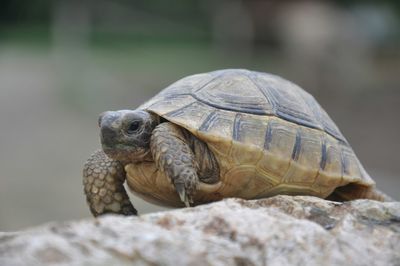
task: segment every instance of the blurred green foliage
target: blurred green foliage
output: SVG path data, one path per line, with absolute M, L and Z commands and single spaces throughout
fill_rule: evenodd
M 184 0 L 137 0 L 131 1 L 127 0 L 99 1 L 57 0 L 53 1 L 47 0 L 1 0 L 0 5 L 0 41 L 9 40 L 25 42 L 27 40 L 35 42 L 48 43 L 50 42 L 58 7 L 67 3 L 83 7 L 90 11 L 90 32 L 87 37 L 92 44 L 111 45 L 122 45 L 132 43 L 153 43 L 161 41 L 168 43 L 193 42 L 209 42 L 213 37 L 213 13 L 219 5 L 229 2 L 220 0 L 194 0 L 190 1 Z M 400 0 L 383 0 L 379 1 L 367 0 L 332 0 L 326 1 L 345 8 L 351 8 L 355 5 L 373 5 L 386 6 L 400 15 Z M 106 24 L 111 22 L 106 11 L 108 6 L 118 8 L 117 12 L 126 11 L 125 16 L 131 20 L 124 23 L 125 18 L 120 20 L 115 27 L 124 29 L 120 30 L 111 29 Z M 254 40 L 262 45 L 276 45 L 277 39 L 268 32 L 261 36 L 257 31 Z M 272 0 L 268 1 L 258 0 L 233 1 L 246 6 L 256 3 L 267 3 L 271 6 L 276 6 L 288 3 L 295 3 L 296 1 L 284 1 Z M 111 20 L 117 20 L 120 18 L 112 18 Z M 252 20 L 258 20 L 254 16 Z M 122 28 L 121 23 L 125 25 Z
M 0 22 L 2 26 L 8 25 L 12 25 L 24 23 L 42 23 L 49 22 L 51 17 L 51 13 L 52 1 L 48 0 L 32 0 L 28 1 L 24 0 L 2 0 L 0 4 Z
M 212 6 L 220 1 L 184 0 L 172 0 L 168 1 L 162 0 L 136 0 L 132 1 L 126 0 L 116 0 L 111 2 L 118 3 L 131 8 L 139 9 L 166 17 L 173 17 L 185 23 L 203 24 L 207 24 L 207 20 L 204 14 L 206 5 Z M 42 0 L 2 0 L 0 4 L 0 25 L 11 25 L 23 23 L 49 23 L 51 19 L 51 11 L 54 4 L 58 1 Z M 396 0 L 382 0 L 378 1 L 370 0 L 331 0 L 330 2 L 349 7 L 355 4 L 375 4 L 379 1 L 379 4 L 386 4 L 391 6 L 400 12 L 400 1 Z M 246 0 L 242 3 L 261 0 Z M 271 2 L 278 2 L 276 1 L 268 1 Z M 90 1 L 85 2 L 90 3 Z
M 159 0 L 136 0 L 134 1 L 122 0 L 109 1 L 109 2 L 123 5 L 129 8 L 141 10 L 147 12 L 167 18 L 174 18 L 182 23 L 195 25 L 206 28 L 209 21 L 206 15 L 207 9 L 222 1 L 210 1 L 194 0 L 190 1 L 184 0 L 173 0 L 169 1 Z M 55 1 L 45 0 L 2 0 L 0 4 L 0 26 L 7 26 L 30 23 L 47 25 L 51 23 L 52 13 L 52 9 L 57 2 L 62 2 L 62 0 Z M 326 2 L 331 2 L 346 7 L 350 7 L 356 4 L 377 4 L 377 1 L 369 0 L 332 0 Z M 400 1 L 396 0 L 380 0 L 379 4 L 388 5 L 400 12 Z M 93 4 L 95 5 L 95 1 L 82 1 L 82 3 Z M 262 0 L 244 0 L 242 3 L 258 1 Z M 279 2 L 277 0 L 268 2 Z M 291 1 L 282 1 L 282 3 L 287 2 Z
M 172 17 L 182 22 L 196 24 L 202 24 L 206 23 L 206 20 L 202 13 L 204 6 L 203 1 L 195 0 L 190 1 L 182 0 L 165 1 L 163 0 L 137 0 L 133 1 L 123 0 L 119 0 L 115 1 L 108 1 L 112 3 L 120 4 L 128 8 L 137 9 L 164 17 Z M 61 1 L 39 0 L 33 0 L 29 1 L 23 0 L 2 0 L 0 4 L 0 21 L 3 27 L 5 25 L 11 25 L 23 23 L 51 23 L 52 9 L 57 2 L 63 2 Z M 92 5 L 96 5 L 95 1 L 82 1 L 83 4 Z
M 343 6 L 349 7 L 356 4 L 375 4 L 379 3 L 380 4 L 384 4 L 389 5 L 396 9 L 397 13 L 399 13 L 400 11 L 400 1 L 396 0 L 382 0 L 378 1 L 372 0 L 334 0 L 332 1 L 331 1 Z

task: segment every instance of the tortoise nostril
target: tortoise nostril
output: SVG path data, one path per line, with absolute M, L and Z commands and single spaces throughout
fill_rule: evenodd
M 115 112 L 108 111 L 104 112 L 103 111 L 100 115 L 99 113 L 99 117 L 97 121 L 97 122 L 99 126 L 100 128 L 101 126 L 101 122 L 102 124 L 103 120 L 105 120 L 110 122 L 116 118 L 115 114 L 113 113 Z
M 120 120 L 119 122 L 120 114 L 117 112 L 112 111 L 108 111 L 101 114 L 100 113 L 99 120 L 100 133 L 101 143 L 104 145 L 112 147 L 117 141 L 119 135 L 120 125 Z

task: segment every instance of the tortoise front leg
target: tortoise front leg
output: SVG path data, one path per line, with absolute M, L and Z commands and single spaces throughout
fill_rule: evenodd
M 190 203 L 193 203 L 193 197 L 199 184 L 199 180 L 196 169 L 198 168 L 195 159 L 195 157 L 187 142 L 181 129 L 177 126 L 169 122 L 165 122 L 157 126 L 153 131 L 150 143 L 152 155 L 158 169 L 165 173 L 174 185 L 177 192 L 182 202 L 184 202 L 186 206 L 190 206 Z
M 83 175 L 83 180 L 84 190 L 88 204 L 92 213 L 95 217 L 107 213 L 113 213 L 127 215 L 137 215 L 137 211 L 133 206 L 130 201 L 126 191 L 123 185 L 126 175 L 123 165 L 118 161 L 110 159 L 103 151 L 99 150 L 90 156 L 84 166 Z

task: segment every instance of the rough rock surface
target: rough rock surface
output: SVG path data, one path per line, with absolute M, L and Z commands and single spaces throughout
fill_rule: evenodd
M 360 200 L 344 203 L 338 203 L 305 196 L 278 196 L 273 198 L 250 201 L 230 199 L 208 205 L 151 214 L 138 217 L 107 216 L 99 218 L 73 222 L 55 223 L 15 233 L 0 233 L 0 265 L 199 265 L 400 265 L 400 202 L 390 202 L 384 203 L 366 200 Z

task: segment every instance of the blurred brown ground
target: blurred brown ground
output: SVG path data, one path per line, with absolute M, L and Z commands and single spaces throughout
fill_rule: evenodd
M 210 20 L 210 37 L 204 37 L 202 30 L 161 16 L 157 13 L 135 8 L 100 1 L 96 8 L 59 1 L 60 5 L 55 5 L 49 42 L 42 43 L 28 38 L 2 36 L 6 30 L 0 32 L 0 231 L 9 231 L 54 220 L 76 219 L 90 216 L 83 194 L 81 179 L 82 165 L 91 152 L 99 148 L 97 114 L 106 110 L 134 108 L 166 86 L 180 78 L 191 74 L 225 68 L 246 68 L 278 74 L 298 84 L 313 94 L 337 124 L 352 146 L 367 170 L 376 181 L 379 188 L 398 200 L 400 188 L 400 163 L 398 154 L 400 149 L 400 56 L 398 32 L 399 24 L 395 12 L 385 6 L 360 5 L 350 8 L 338 7 L 327 2 L 297 1 L 279 4 L 275 1 L 218 1 L 218 5 L 208 3 L 202 7 Z M 87 19 L 100 10 L 109 10 L 96 27 L 106 30 L 103 39 L 93 42 L 89 37 L 94 27 Z M 134 204 L 141 214 L 163 209 L 133 198 Z M 174 29 L 173 36 L 196 36 L 175 40 L 166 38 L 159 28 Z M 149 33 L 150 37 L 132 39 L 132 31 L 136 34 Z M 82 11 L 76 16 L 76 10 Z

